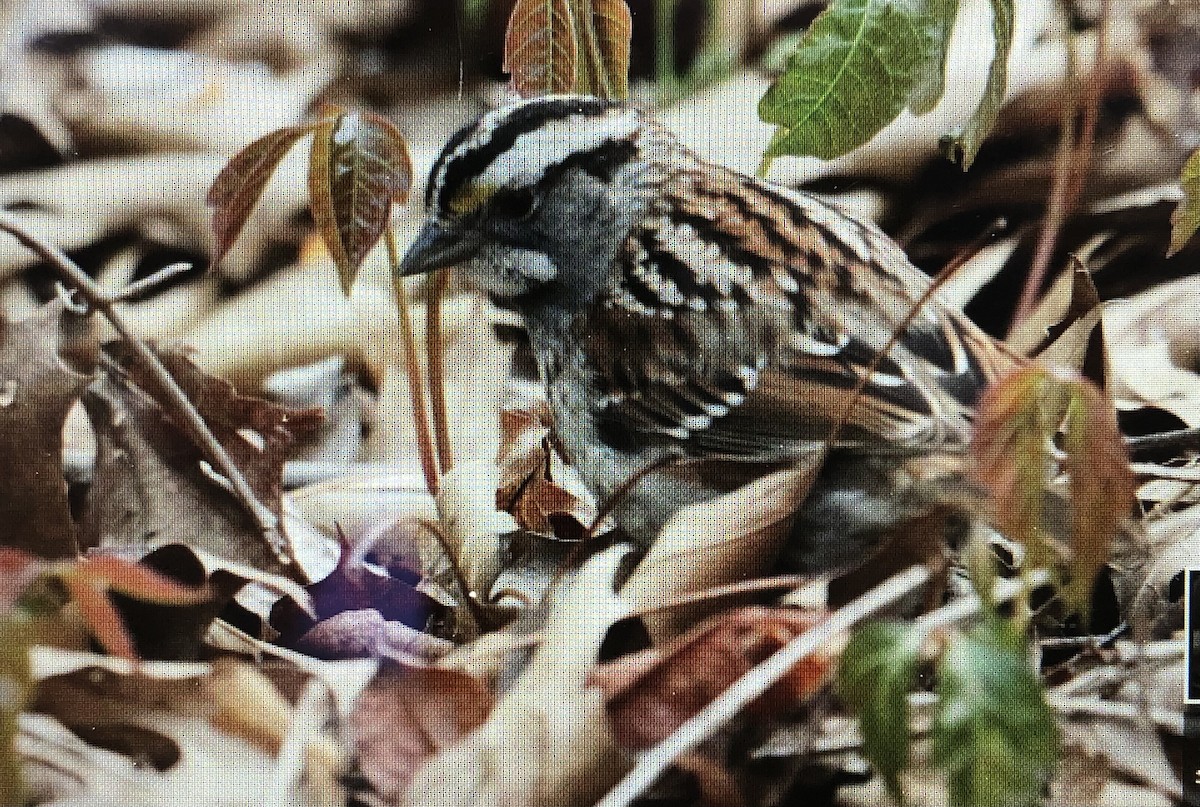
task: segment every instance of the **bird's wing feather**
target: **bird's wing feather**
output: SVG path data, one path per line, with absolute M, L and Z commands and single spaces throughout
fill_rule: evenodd
M 604 384 L 599 419 L 646 440 L 668 441 L 688 454 L 774 461 L 810 451 L 842 423 L 839 444 L 876 452 L 962 445 L 966 438 L 970 405 L 987 382 L 1018 361 L 961 316 L 933 298 L 925 303 L 867 379 L 852 409 L 847 409 L 868 369 L 917 304 L 930 282 L 883 233 L 811 198 L 724 170 L 679 170 L 669 183 L 661 207 L 633 228 L 600 304 L 580 327 L 586 353 Z M 624 344 L 649 345 L 650 351 L 626 351 Z

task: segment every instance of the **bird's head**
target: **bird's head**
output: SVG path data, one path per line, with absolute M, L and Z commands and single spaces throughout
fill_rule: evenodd
M 590 299 L 605 281 L 607 269 L 635 219 L 646 212 L 654 183 L 662 180 L 647 153 L 671 137 L 632 107 L 584 96 L 545 96 L 496 109 L 453 135 L 431 169 L 426 196 L 428 219 L 401 263 L 403 274 L 418 274 L 454 264 L 464 268 L 469 282 L 502 302 L 516 305 L 549 289 L 557 305 Z

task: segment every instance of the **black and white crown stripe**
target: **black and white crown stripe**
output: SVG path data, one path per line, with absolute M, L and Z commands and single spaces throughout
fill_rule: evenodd
M 554 168 L 576 155 L 595 151 L 609 142 L 627 140 L 641 127 L 642 122 L 636 110 L 609 101 L 577 96 L 546 96 L 534 102 L 522 102 L 486 113 L 478 123 L 467 126 L 452 137 L 434 164 L 427 189 L 426 206 L 444 213 L 456 194 L 467 184 L 476 183 L 498 187 L 518 187 L 534 184 Z

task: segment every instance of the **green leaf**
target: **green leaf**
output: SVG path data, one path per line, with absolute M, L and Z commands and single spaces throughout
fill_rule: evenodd
M 830 160 L 866 142 L 908 104 L 931 105 L 931 97 L 942 81 L 934 76 L 944 60 L 946 36 L 953 18 L 947 19 L 957 0 L 836 0 L 812 24 L 789 60 L 787 69 L 768 90 L 759 104 L 759 117 L 780 127 L 768 147 L 764 160 L 784 154 L 811 155 Z
M 953 161 L 961 163 L 964 171 L 970 168 L 983 141 L 995 125 L 1007 86 L 1007 63 L 1013 35 L 1014 0 L 991 0 L 993 19 L 994 54 L 989 70 L 985 92 L 975 112 L 965 126 L 950 135 L 948 139 L 947 151 Z
M 524 98 L 545 94 L 570 92 L 576 87 L 578 50 L 573 16 L 568 0 L 518 0 L 510 15 L 505 38 L 503 70 L 510 74 L 513 89 Z
M 1050 777 L 1057 757 L 1057 732 L 1052 713 L 1045 701 L 1038 681 L 1026 658 L 1022 637 L 998 619 L 988 619 L 970 633 L 956 637 L 943 657 L 939 669 L 939 706 L 934 728 L 934 755 L 949 776 L 950 802 L 958 807 L 1023 807 L 1041 802 L 1043 788 Z
M 876 622 L 864 626 L 855 632 L 842 656 L 837 683 L 839 697 L 859 716 L 865 754 L 885 781 L 894 798 L 899 802 L 902 798 L 898 776 L 907 764 L 909 743 L 907 696 L 915 678 L 923 634 L 912 626 L 893 622 Z
M 1181 172 L 1180 185 L 1185 197 L 1178 204 L 1171 217 L 1172 230 L 1170 243 L 1167 253 L 1168 258 L 1182 249 L 1200 227 L 1200 150 L 1196 150 L 1188 159 Z
M 364 257 L 378 241 L 388 223 L 393 202 L 404 203 L 411 187 L 412 168 L 405 140 L 392 124 L 378 115 L 342 112 L 323 120 L 316 126 L 310 158 L 309 180 L 310 200 L 315 223 L 338 268 L 343 290 L 348 294 Z
M 216 238 L 215 264 L 223 258 L 236 240 L 274 171 L 287 152 L 300 138 L 311 131 L 313 126 L 308 125 L 283 128 L 272 132 L 249 144 L 230 159 L 214 180 L 207 194 L 206 203 L 213 208 L 213 228 Z
M 925 0 L 925 13 L 929 21 L 927 28 L 929 35 L 929 55 L 922 67 L 916 84 L 910 93 L 908 107 L 915 115 L 924 115 L 931 111 L 941 99 L 944 91 L 946 58 L 950 36 L 958 13 L 958 0 Z

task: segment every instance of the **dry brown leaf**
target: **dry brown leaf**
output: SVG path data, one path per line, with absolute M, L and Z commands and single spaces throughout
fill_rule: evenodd
M 76 529 L 67 500 L 67 485 L 62 473 L 62 430 L 69 410 L 90 380 L 99 353 L 90 319 L 71 312 L 61 301 L 47 304 L 40 312 L 22 322 L 0 322 L 0 517 L 0 545 L 23 549 L 45 558 L 73 557 L 78 552 Z
M 114 144 L 121 144 L 126 151 L 210 150 L 227 154 L 272 129 L 296 123 L 327 77 L 321 73 L 301 72 L 278 76 L 258 62 L 223 62 L 188 51 L 121 45 L 85 49 L 70 60 L 76 80 L 58 99 L 57 109 L 77 142 L 92 151 L 113 149 Z
M 223 164 L 224 158 L 192 153 L 112 158 L 73 162 L 68 165 L 0 177 L 0 204 L 20 211 L 21 220 L 68 253 L 99 244 L 119 233 L 135 233 L 150 242 L 167 240 L 190 251 L 208 252 L 214 243 L 210 217 L 203 203 L 208 186 Z M 298 243 L 303 228 L 295 222 L 305 209 L 302 169 L 286 160 L 277 173 L 279 179 L 266 187 L 258 209 L 219 268 L 217 279 L 239 285 L 262 273 L 266 256 L 283 245 Z M 7 278 L 39 262 L 37 257 L 11 239 L 0 240 L 0 275 Z M 206 305 L 177 313 L 180 320 L 190 320 L 206 312 Z M 104 204 L 96 204 L 96 188 L 104 188 Z
M 1153 520 L 1146 525 L 1150 546 L 1150 558 L 1141 587 L 1136 596 L 1130 620 L 1137 632 L 1145 638 L 1162 638 L 1184 627 L 1183 599 L 1185 570 L 1195 566 L 1196 558 L 1200 556 L 1200 506 L 1193 505 Z
M 497 462 L 500 468 L 500 479 L 496 494 L 497 509 L 510 513 L 523 530 L 570 539 L 582 537 L 595 518 L 595 510 L 588 495 L 581 489 L 577 478 L 569 476 L 565 463 L 552 444 L 550 436 L 549 413 L 510 409 L 505 409 L 500 412 L 502 442 Z
M 288 776 L 271 750 L 287 742 L 296 712 L 256 668 L 239 663 L 204 664 L 146 663 L 137 666 L 105 657 L 38 647 L 31 658 L 39 682 L 35 709 L 43 715 L 23 715 L 18 747 L 27 761 L 27 772 L 56 796 L 90 798 L 102 793 L 109 803 L 138 804 L 247 805 L 269 803 L 316 804 L 294 776 Z M 336 716 L 307 703 L 312 719 L 336 724 Z M 328 744 L 328 737 L 307 737 L 310 750 Z M 65 764 L 73 777 L 52 777 L 54 768 Z M 60 732 L 51 717 L 70 727 L 75 737 Z M 295 761 L 304 769 L 310 764 L 307 753 Z
M 1174 414 L 1190 426 L 1200 425 L 1200 376 L 1194 370 L 1200 363 L 1200 278 L 1188 278 L 1163 284 L 1126 300 L 1109 302 L 1104 313 L 1105 339 L 1112 370 L 1110 391 L 1120 408 L 1133 408 L 1139 405 L 1155 406 Z
M 487 804 L 519 804 L 537 807 L 590 804 L 614 783 L 628 764 L 608 728 L 601 691 L 585 685 L 609 626 L 629 612 L 624 601 L 612 592 L 614 577 L 627 549 L 615 546 L 593 557 L 577 572 L 550 612 L 542 643 L 514 685 L 494 707 L 487 721 L 465 740 L 426 761 L 414 777 L 403 803 L 431 807 L 454 807 Z
M 672 516 L 647 554 L 622 588 L 621 594 L 636 611 L 645 612 L 675 600 L 684 595 L 755 576 L 774 557 L 791 524 L 792 518 L 805 500 L 818 468 L 798 467 L 773 473 L 727 494 L 680 510 Z M 674 608 L 670 613 L 653 613 L 643 619 L 655 640 L 669 639 L 696 616 Z
M 705 621 L 662 648 L 654 648 L 598 666 L 589 681 L 606 692 L 608 714 L 618 741 L 627 748 L 644 749 L 657 745 L 745 673 L 824 618 L 824 614 L 792 609 L 749 607 L 725 613 Z M 826 683 L 833 670 L 831 657 L 808 657 L 749 708 L 758 718 L 782 717 Z
M 387 804 L 398 804 L 415 771 L 426 758 L 452 745 L 483 723 L 491 709 L 494 698 L 488 688 L 476 679 L 456 671 L 403 665 L 385 661 L 374 679 L 359 696 L 349 720 L 355 751 L 363 773 Z
M 1107 385 L 1108 361 L 1104 347 L 1102 318 L 1104 309 L 1090 272 L 1076 259 L 1074 271 L 1070 274 L 1064 273 L 1062 280 L 1070 280 L 1070 298 L 1066 309 L 1060 318 L 1045 328 L 1044 337 L 1035 349 L 1039 361 L 1046 366 L 1068 368 L 1089 378 L 1102 388 Z
M 156 539 L 182 542 L 274 574 L 297 575 L 305 571 L 284 566 L 232 495 L 214 479 L 201 454 L 155 400 L 161 393 L 137 365 L 130 365 L 127 378 L 113 368 L 91 386 L 83 399 L 99 440 L 97 462 L 83 529 L 89 543 L 120 549 L 149 548 Z M 281 471 L 287 447 L 319 423 L 319 410 L 293 411 L 260 399 L 239 396 L 229 383 L 204 374 L 181 353 L 158 351 L 161 358 L 244 475 L 260 501 L 283 522 Z

